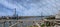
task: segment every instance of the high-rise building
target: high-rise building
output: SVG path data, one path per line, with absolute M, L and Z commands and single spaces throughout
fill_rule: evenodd
M 18 19 L 18 15 L 16 11 L 16 7 L 14 10 L 13 18 L 11 19 Z
M 56 17 L 55 21 L 56 19 L 56 27 L 60 27 L 60 11 L 56 14 L 55 19 Z

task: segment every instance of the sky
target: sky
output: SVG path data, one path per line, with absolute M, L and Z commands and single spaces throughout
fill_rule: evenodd
M 55 15 L 60 9 L 60 0 L 0 0 L 0 16 L 6 16 L 10 15 L 10 16 L 14 14 L 14 10 L 16 7 L 16 11 L 19 16 L 41 16 L 41 14 L 45 16 L 48 15 Z

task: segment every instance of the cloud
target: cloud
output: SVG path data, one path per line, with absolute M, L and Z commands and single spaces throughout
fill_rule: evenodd
M 10 12 L 10 11 L 14 11 L 15 7 L 17 9 L 17 13 L 22 16 L 40 16 L 42 11 L 43 15 L 51 15 L 56 14 L 56 11 L 57 13 L 59 9 L 60 11 L 60 4 L 59 0 L 54 1 L 56 0 L 0 0 L 0 4 L 2 4 L 5 8 L 6 9 L 11 10 L 9 11 L 8 12 L 9 15 L 9 12 L 12 13 L 14 12 Z M 56 5 L 57 5 L 57 6 L 56 7 Z M 6 10 L 6 11 L 7 11 L 8 10 Z

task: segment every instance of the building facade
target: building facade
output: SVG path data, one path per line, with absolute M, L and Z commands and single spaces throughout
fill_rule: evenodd
M 55 27 L 60 27 L 60 11 L 56 14 L 55 19 L 56 22 Z

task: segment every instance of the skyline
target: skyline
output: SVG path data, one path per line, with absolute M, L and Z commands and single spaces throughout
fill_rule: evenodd
M 60 0 L 0 0 L 0 16 L 13 15 L 14 14 L 14 10 L 16 7 L 17 14 L 20 16 L 40 16 L 42 12 L 43 15 L 55 15 L 58 11 L 59 9 L 60 11 Z

